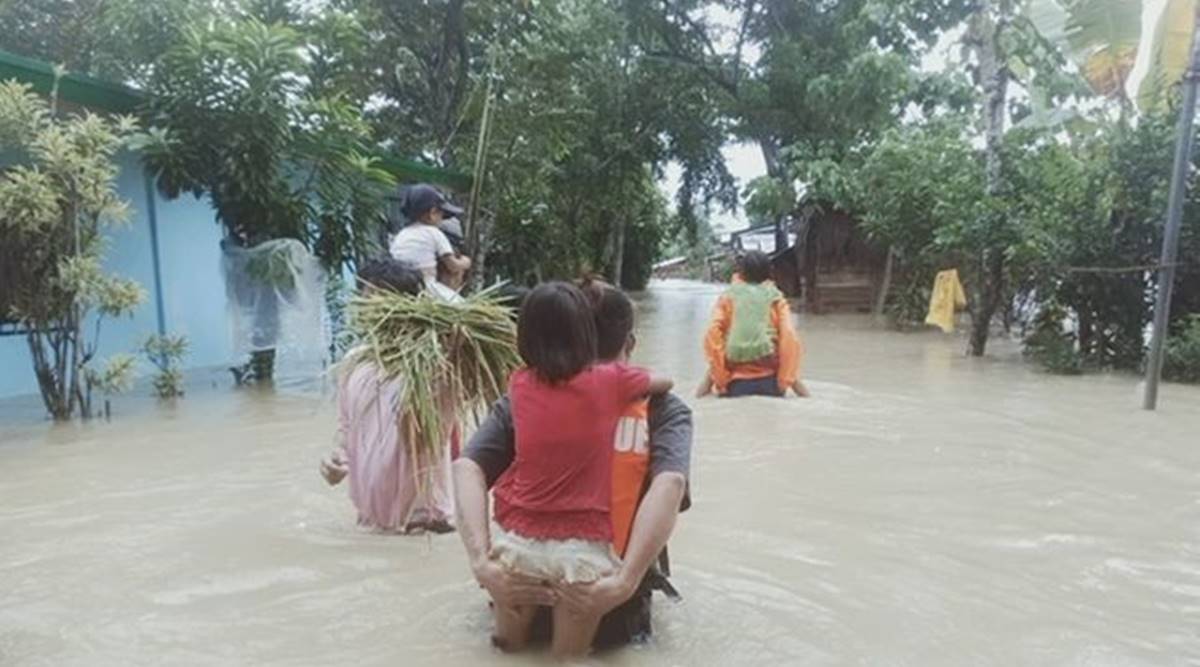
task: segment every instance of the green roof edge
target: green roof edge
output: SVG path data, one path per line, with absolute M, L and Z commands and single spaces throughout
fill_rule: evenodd
M 59 79 L 58 92 L 60 98 L 78 104 L 117 113 L 130 113 L 145 101 L 145 94 L 123 85 L 79 74 L 67 72 Z M 14 79 L 31 85 L 36 92 L 49 96 L 53 89 L 55 77 L 54 66 L 49 63 L 0 50 L 0 79 Z
M 58 93 L 60 98 L 79 105 L 116 113 L 132 113 L 148 99 L 145 93 L 125 85 L 67 71 L 58 81 Z M 378 158 L 380 167 L 402 180 L 430 182 L 461 191 L 470 189 L 472 179 L 470 175 L 456 171 L 448 170 L 374 151 L 371 155 Z M 54 66 L 47 62 L 22 56 L 0 49 L 0 81 L 12 79 L 29 84 L 38 93 L 48 95 L 53 91 L 55 77 Z

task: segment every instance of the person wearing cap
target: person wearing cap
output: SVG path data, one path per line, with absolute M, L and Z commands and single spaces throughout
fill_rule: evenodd
M 452 204 L 434 187 L 422 184 L 410 188 L 405 199 L 404 212 L 410 223 L 391 240 L 389 251 L 393 258 L 416 267 L 424 275 L 427 287 L 434 293 L 449 298 L 458 296 L 452 285 L 461 283 L 462 277 L 471 265 L 470 259 L 457 253 L 440 225 L 449 217 L 461 215 L 464 210 Z M 438 282 L 439 269 L 443 270 L 448 282 Z

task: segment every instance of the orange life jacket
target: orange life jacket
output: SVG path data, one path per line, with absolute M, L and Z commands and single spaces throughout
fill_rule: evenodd
M 650 450 L 648 418 L 649 399 L 632 402 L 625 410 L 618 423 L 614 437 L 613 473 L 611 507 L 611 518 L 613 529 L 613 547 L 619 556 L 624 557 L 628 544 L 635 515 L 646 485 L 650 464 Z

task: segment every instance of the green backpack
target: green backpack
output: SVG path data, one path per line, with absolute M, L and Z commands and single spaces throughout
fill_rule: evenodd
M 775 355 L 775 336 L 770 323 L 771 308 L 776 300 L 783 298 L 783 294 L 771 283 L 752 284 L 740 283 L 732 286 L 727 292 L 733 304 L 733 321 L 726 345 L 726 357 L 730 362 L 739 363 L 751 362 Z

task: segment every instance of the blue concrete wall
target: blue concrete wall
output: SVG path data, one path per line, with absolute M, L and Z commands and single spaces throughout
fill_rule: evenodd
M 136 156 L 127 154 L 120 157 L 121 170 L 118 180 L 118 191 L 131 205 L 131 215 L 127 225 L 111 231 L 105 266 L 112 272 L 139 281 L 149 296 L 131 318 L 107 319 L 102 326 L 99 356 L 103 357 L 118 352 L 135 352 L 146 337 L 157 332 L 156 297 L 162 296 L 166 332 L 188 335 L 191 346 L 185 365 L 190 369 L 229 363 L 231 355 L 229 326 L 225 310 L 224 284 L 220 272 L 220 230 L 209 202 L 188 197 L 166 202 L 157 192 L 153 192 L 158 225 L 158 240 L 162 282 L 161 295 L 155 289 L 149 206 L 144 173 Z M 32 393 L 37 391 L 26 342 L 23 336 L 0 336 L 0 397 Z
M 221 271 L 220 241 L 222 233 L 209 202 L 186 195 L 172 202 L 157 198 L 157 214 L 166 330 L 170 333 L 187 335 L 190 343 L 187 365 L 191 368 L 223 365 L 232 361 L 230 326 L 227 315 L 224 281 Z

